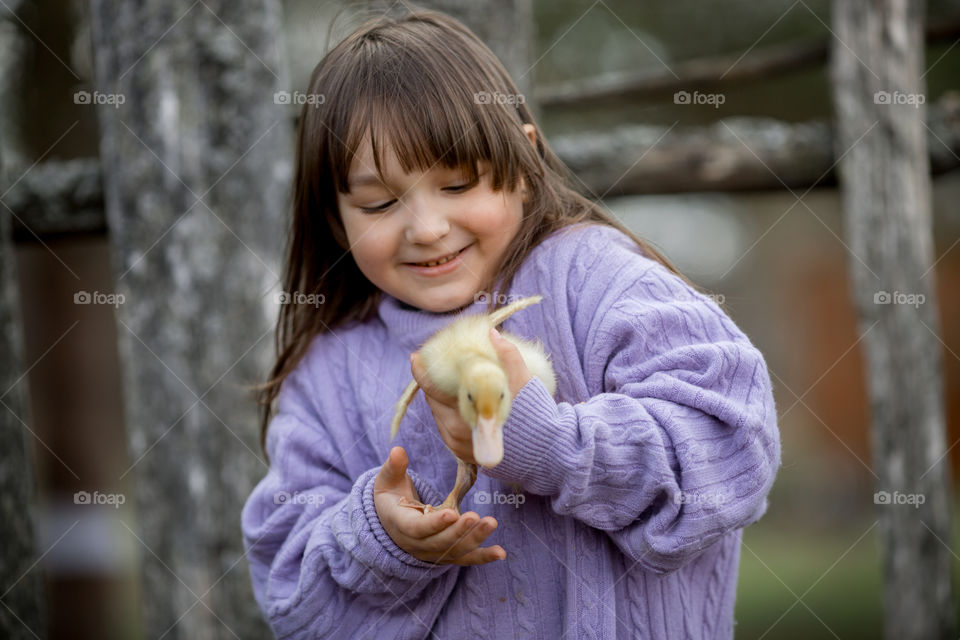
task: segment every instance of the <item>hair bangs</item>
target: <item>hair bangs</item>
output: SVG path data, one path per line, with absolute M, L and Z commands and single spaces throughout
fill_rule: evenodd
M 394 153 L 403 172 L 427 172 L 436 167 L 462 170 L 469 179 L 476 179 L 481 161 L 489 163 L 492 170 L 492 189 L 515 188 L 522 173 L 522 158 L 516 151 L 524 141 L 521 121 L 510 105 L 484 103 L 470 85 L 482 87 L 477 78 L 465 77 L 449 64 L 444 64 L 440 52 L 412 55 L 399 47 L 395 50 L 378 43 L 367 56 L 360 57 L 364 68 L 354 70 L 345 78 L 337 101 L 339 106 L 331 116 L 328 134 L 335 189 L 341 193 L 349 193 L 348 173 L 354 158 L 364 145 L 370 145 L 376 173 L 384 179 L 384 153 Z

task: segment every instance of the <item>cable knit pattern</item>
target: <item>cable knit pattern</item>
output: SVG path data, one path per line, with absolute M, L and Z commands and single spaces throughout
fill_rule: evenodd
M 741 529 L 761 517 L 780 462 L 780 439 L 770 377 L 762 355 L 719 307 L 643 253 L 623 233 L 603 225 L 581 224 L 553 233 L 530 253 L 507 296 L 543 295 L 543 301 L 508 318 L 503 329 L 542 342 L 554 364 L 559 388 L 553 398 L 535 377 L 518 392 L 504 430 L 504 460 L 493 469 L 483 469 L 462 507 L 501 523 L 485 544 L 505 547 L 507 560 L 466 568 L 422 562 L 400 549 L 383 529 L 373 504 L 373 479 L 394 443 L 407 449 L 413 481 L 422 500 L 438 504 L 454 484 L 457 463 L 444 446 L 421 393 L 412 401 L 395 442 L 388 441 L 394 404 L 411 378 L 408 355 L 455 316 L 414 309 L 385 294 L 375 319 L 315 337 L 303 361 L 283 384 L 266 443 L 273 464 L 243 506 L 242 530 L 257 602 L 278 638 L 564 638 L 732 638 Z M 463 313 L 484 313 L 486 304 L 478 301 Z

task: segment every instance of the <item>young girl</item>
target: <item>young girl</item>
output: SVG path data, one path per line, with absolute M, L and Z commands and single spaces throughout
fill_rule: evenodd
M 731 638 L 742 527 L 760 518 L 781 459 L 771 380 L 761 353 L 713 301 L 696 290 L 663 256 L 569 186 L 569 176 L 540 133 L 524 100 L 493 53 L 460 23 L 435 12 L 413 12 L 401 19 L 379 19 L 364 25 L 328 53 L 313 72 L 308 93 L 299 124 L 293 219 L 284 284 L 291 303 L 282 306 L 277 334 L 279 359 L 263 392 L 262 442 L 272 466 L 243 507 L 242 526 L 257 601 L 278 638 Z M 432 388 L 414 354 L 425 340 L 459 314 L 484 313 L 531 294 L 544 300 L 508 318 L 503 329 L 544 344 L 559 383 L 554 397 L 528 370 L 515 347 L 491 333 L 514 398 L 503 432 L 504 459 L 495 468 L 482 468 L 458 515 L 449 509 L 425 514 L 397 503 L 403 498 L 439 505 L 455 482 L 458 457 L 471 463 L 470 434 L 450 399 Z M 423 385 L 391 443 L 390 425 L 395 403 L 414 374 Z

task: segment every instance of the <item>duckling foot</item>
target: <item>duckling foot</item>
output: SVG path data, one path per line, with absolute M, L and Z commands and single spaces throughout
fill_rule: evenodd
M 462 515 L 458 506 L 475 482 L 477 475 L 477 466 L 458 459 L 458 471 L 455 486 L 442 504 L 435 506 L 416 501 L 403 497 L 398 501 L 398 505 L 415 509 L 424 514 L 451 508 L 458 516 Z
M 424 514 L 442 510 L 446 508 L 452 508 L 457 514 L 459 517 L 460 513 L 456 505 L 450 505 L 446 502 L 438 506 L 435 506 L 417 501 L 410 500 L 404 496 L 397 502 L 398 506 L 403 506 L 417 510 Z

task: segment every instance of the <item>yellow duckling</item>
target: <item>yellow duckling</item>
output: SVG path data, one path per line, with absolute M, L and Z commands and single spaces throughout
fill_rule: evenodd
M 490 313 L 461 316 L 429 338 L 419 350 L 427 375 L 441 391 L 458 398 L 459 414 L 472 429 L 474 459 L 482 466 L 491 467 L 498 465 L 503 456 L 502 428 L 510 412 L 512 398 L 506 373 L 489 338 L 489 331 L 518 311 L 541 301 L 543 296 L 530 296 Z M 539 379 L 552 396 L 556 390 L 556 380 L 553 368 L 541 344 L 501 332 L 502 337 L 516 346 L 531 374 Z M 459 514 L 459 503 L 475 481 L 477 466 L 458 459 L 458 471 L 456 485 L 443 504 L 435 509 L 452 508 Z M 410 383 L 397 403 L 391 427 L 391 438 L 395 437 L 402 419 L 419 386 L 415 380 Z M 435 507 L 418 503 L 404 502 L 409 506 L 429 512 Z

